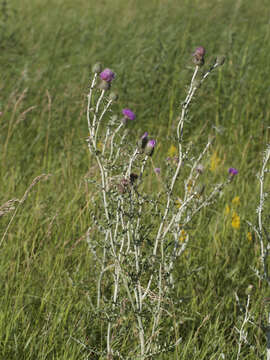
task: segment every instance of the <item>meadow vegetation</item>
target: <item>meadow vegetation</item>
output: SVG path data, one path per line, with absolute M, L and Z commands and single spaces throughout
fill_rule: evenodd
M 200 212 L 196 220 L 181 232 L 178 242 L 183 242 L 189 235 L 189 243 L 174 269 L 174 298 L 179 300 L 178 306 L 170 307 L 170 315 L 162 324 L 161 338 L 174 337 L 182 340 L 167 353 L 156 354 L 155 359 L 262 359 L 266 351 L 265 327 L 270 306 L 266 300 L 270 297 L 268 282 L 261 276 L 262 270 L 260 237 L 249 223 L 256 224 L 258 216 L 257 209 L 260 199 L 260 184 L 256 176 L 262 167 L 263 153 L 269 142 L 270 111 L 268 106 L 270 84 L 268 55 L 270 48 L 269 4 L 267 0 L 187 1 L 165 0 L 104 0 L 98 1 L 42 0 L 0 1 L 0 232 L 0 358 L 5 360 L 22 359 L 106 359 L 101 354 L 106 348 L 107 322 L 94 308 L 97 276 L 95 259 L 87 241 L 87 232 L 93 223 L 96 189 L 88 180 L 97 177 L 98 168 L 88 149 L 86 140 L 89 135 L 86 113 L 92 65 L 99 61 L 117 74 L 112 87 L 120 96 L 112 105 L 113 114 L 121 114 L 122 108 L 131 108 L 136 114 L 136 119 L 127 125 L 129 142 L 134 144 L 146 130 L 157 142 L 143 185 L 144 192 L 150 195 L 160 192 L 160 181 L 168 166 L 166 158 L 177 156 L 176 130 L 177 120 L 194 68 L 190 54 L 201 44 L 206 50 L 204 72 L 219 54 L 225 55 L 226 63 L 214 72 L 198 91 L 190 109 L 185 127 L 185 146 L 192 142 L 196 149 L 202 149 L 210 136 L 215 138 L 204 161 L 203 183 L 207 190 L 227 178 L 230 166 L 240 171 L 212 205 Z M 137 346 L 135 331 L 133 344 L 126 340 L 132 338 L 126 327 L 113 344 L 123 354 L 127 354 L 132 346 Z M 269 199 L 265 198 L 263 218 L 265 235 L 269 229 Z M 269 177 L 265 174 L 265 189 L 269 191 Z M 183 190 L 179 189 L 179 207 Z M 133 324 L 131 316 L 124 321 Z M 154 168 L 161 169 L 158 177 Z M 247 312 L 250 321 L 245 322 Z

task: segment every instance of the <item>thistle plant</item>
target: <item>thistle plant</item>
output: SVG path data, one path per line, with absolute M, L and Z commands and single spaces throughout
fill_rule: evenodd
M 257 221 L 255 225 L 248 221 L 248 223 L 252 231 L 255 233 L 260 245 L 260 262 L 261 266 L 260 269 L 253 269 L 255 274 L 259 278 L 261 282 L 265 282 L 270 287 L 270 278 L 268 266 L 269 259 L 270 241 L 269 213 L 267 215 L 267 210 L 269 211 L 269 202 L 267 203 L 266 201 L 270 193 L 266 191 L 266 176 L 270 171 L 269 167 L 270 155 L 270 145 L 269 143 L 264 153 L 262 164 L 260 171 L 257 175 L 259 182 L 259 202 L 258 206 L 256 210 L 257 216 Z M 262 329 L 265 333 L 267 342 L 266 359 L 270 360 L 270 310 L 268 313 L 267 324 L 266 326 L 262 326 Z M 269 298 L 264 299 L 264 305 L 269 302 Z
M 146 192 L 145 182 L 153 166 L 152 158 L 156 151 L 158 140 L 146 131 L 135 141 L 129 138 L 127 123 L 135 122 L 136 116 L 133 109 L 125 108 L 118 114 L 112 114 L 112 105 L 118 96 L 110 91 L 116 77 L 114 72 L 107 68 L 103 71 L 99 63 L 94 66 L 88 98 L 87 119 L 89 135 L 86 142 L 98 169 L 97 176 L 87 180 L 94 185 L 92 221 L 87 234 L 87 242 L 95 260 L 95 270 L 97 274 L 96 293 L 90 298 L 99 320 L 106 323 L 106 349 L 90 350 L 109 359 L 146 359 L 168 351 L 181 343 L 181 336 L 175 339 L 175 334 L 167 334 L 166 340 L 161 336 L 164 322 L 172 317 L 170 310 L 171 306 L 178 306 L 181 300 L 174 297 L 175 286 L 174 271 L 191 238 L 186 230 L 202 209 L 214 203 L 218 196 L 237 174 L 237 170 L 230 167 L 228 175 L 222 182 L 206 189 L 204 185 L 200 183 L 204 167 L 203 163 L 214 138 L 210 137 L 202 149 L 194 153 L 192 145 L 184 142 L 184 132 L 188 111 L 198 90 L 212 72 L 225 61 L 218 57 L 206 72 L 202 72 L 201 68 L 204 64 L 205 49 L 198 46 L 193 55 L 194 69 L 185 99 L 181 104 L 175 139 L 177 146 L 177 154 L 172 165 L 168 165 L 165 179 L 160 168 L 154 167 L 155 175 L 163 179 L 160 191 Z M 179 201 L 179 191 L 182 195 Z

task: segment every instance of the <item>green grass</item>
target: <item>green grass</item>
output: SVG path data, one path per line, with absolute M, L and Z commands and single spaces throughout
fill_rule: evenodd
M 270 46 L 269 5 L 267 0 L 223 1 L 129 0 L 78 1 L 62 0 L 12 0 L 8 2 L 7 18 L 0 12 L 0 163 L 0 205 L 12 198 L 21 198 L 36 176 L 43 174 L 52 174 L 46 181 L 41 181 L 32 188 L 27 199 L 19 208 L 1 244 L 0 271 L 0 358 L 5 360 L 56 359 L 96 359 L 79 342 L 99 350 L 105 347 L 106 330 L 91 305 L 90 298 L 94 301 L 96 273 L 92 257 L 88 251 L 84 235 L 91 222 L 91 185 L 85 182 L 86 173 L 95 173 L 95 167 L 89 155 L 85 140 L 87 136 L 86 101 L 91 66 L 98 60 L 118 74 L 113 86 L 119 92 L 119 99 L 114 108 L 116 112 L 125 107 L 132 108 L 138 117 L 130 131 L 130 141 L 147 130 L 158 142 L 158 149 L 155 153 L 154 164 L 162 167 L 173 138 L 179 107 L 192 72 L 191 54 L 196 46 L 203 45 L 207 50 L 207 62 L 217 54 L 226 54 L 226 64 L 212 75 L 199 92 L 191 111 L 185 136 L 202 145 L 215 126 L 224 128 L 218 135 L 213 149 L 222 160 L 216 172 L 206 176 L 206 181 L 218 181 L 226 175 L 229 166 L 239 168 L 239 175 L 214 208 L 201 214 L 195 228 L 190 229 L 191 242 L 184 260 L 177 267 L 178 285 L 176 296 L 187 299 L 174 312 L 174 324 L 165 324 L 164 338 L 172 327 L 184 340 L 174 351 L 159 359 L 217 359 L 222 351 L 227 359 L 236 358 L 238 335 L 234 328 L 239 325 L 240 315 L 235 298 L 236 292 L 243 304 L 246 300 L 245 291 L 249 284 L 255 285 L 250 307 L 257 325 L 266 320 L 263 298 L 269 296 L 269 290 L 255 276 L 249 265 L 259 267 L 259 245 L 256 239 L 248 241 L 246 220 L 255 220 L 258 201 L 258 187 L 256 175 L 261 163 L 261 153 L 269 139 L 270 112 L 269 108 L 270 68 L 269 56 Z M 250 326 L 249 339 L 255 350 L 243 346 L 242 359 L 259 359 L 266 346 L 264 335 L 258 326 Z M 231 227 L 230 216 L 224 216 L 224 208 L 236 196 L 241 196 L 237 211 L 241 218 L 241 227 L 238 231 Z M 12 218 L 12 212 L 0 218 L 0 240 Z M 124 341 L 120 346 L 124 352 L 126 345 Z M 152 185 L 150 176 L 146 188 Z

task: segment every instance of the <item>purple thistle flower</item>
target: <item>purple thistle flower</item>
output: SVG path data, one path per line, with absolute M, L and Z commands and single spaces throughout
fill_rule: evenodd
M 199 48 L 198 46 L 193 54 L 193 56 L 200 57 L 200 58 L 204 57 L 205 53 L 205 48 L 201 46 L 199 46 Z
M 138 148 L 142 151 L 140 152 L 143 152 L 146 145 L 148 141 L 148 132 L 145 132 L 139 140 L 138 140 L 137 144 Z
M 161 169 L 159 168 L 155 168 L 154 171 L 157 175 L 159 175 L 161 171 Z
M 145 153 L 150 156 L 152 156 L 152 154 L 153 154 L 156 143 L 157 142 L 153 139 L 148 141 L 146 146 Z
M 193 61 L 196 65 L 201 66 L 204 64 L 204 58 L 205 52 L 205 48 L 201 46 L 199 46 L 199 48 L 198 46 L 193 54 Z
M 115 77 L 115 73 L 111 70 L 108 68 L 104 69 L 100 74 L 100 78 L 106 82 L 110 83 Z
M 156 144 L 156 142 L 153 138 L 152 140 L 149 140 L 147 144 L 148 147 L 154 148 Z
M 127 119 L 134 120 L 136 116 L 130 109 L 123 109 L 122 112 L 125 118 Z
M 238 174 L 238 170 L 234 168 L 229 168 L 229 170 L 228 171 L 230 176 L 233 177 Z
M 148 132 L 145 132 L 142 136 L 141 138 L 142 140 L 147 138 L 148 136 Z

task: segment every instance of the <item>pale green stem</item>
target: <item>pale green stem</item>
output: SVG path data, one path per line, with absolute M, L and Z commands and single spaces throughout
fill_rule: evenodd
M 96 73 L 95 73 L 91 84 L 89 93 L 87 97 L 88 97 L 87 113 L 87 117 L 88 127 L 90 137 L 93 137 L 91 124 L 90 115 L 90 111 L 92 95 L 93 90 L 96 83 L 96 79 L 98 74 Z

